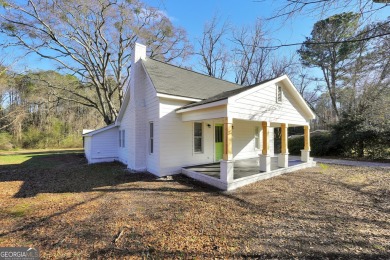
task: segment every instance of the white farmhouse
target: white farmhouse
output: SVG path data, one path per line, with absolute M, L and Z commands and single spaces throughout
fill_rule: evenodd
M 310 151 L 309 122 L 316 117 L 286 75 L 250 86 L 245 87 L 178 67 L 146 57 L 146 46 L 136 43 L 134 50 L 130 85 L 125 94 L 124 101 L 115 124 L 84 134 L 85 155 L 89 163 L 119 161 L 126 164 L 128 168 L 137 171 L 147 171 L 159 177 L 181 173 L 224 190 L 230 190 L 252 182 L 302 168 L 313 166 L 315 162 L 309 156 Z M 287 129 L 292 126 L 305 126 L 305 144 L 299 161 L 289 161 Z M 276 127 L 281 127 L 281 154 L 275 155 L 273 149 L 273 134 Z

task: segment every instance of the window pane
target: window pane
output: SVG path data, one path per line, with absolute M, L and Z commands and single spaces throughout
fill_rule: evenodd
M 149 151 L 152 155 L 154 148 L 154 139 L 153 137 L 154 133 L 153 122 L 148 123 L 150 124 L 150 151 Z
M 202 152 L 202 139 L 197 137 L 195 137 L 194 142 L 194 151 L 197 152 Z
M 202 133 L 203 123 L 199 123 L 195 122 L 194 125 L 194 151 L 197 152 L 202 152 Z
M 282 87 L 278 85 L 277 88 L 277 102 L 282 102 Z
M 125 147 L 125 130 L 122 130 L 122 147 Z
M 223 127 L 221 126 L 216 126 L 215 129 L 215 142 L 223 142 Z
M 194 123 L 194 136 L 202 136 L 202 123 Z

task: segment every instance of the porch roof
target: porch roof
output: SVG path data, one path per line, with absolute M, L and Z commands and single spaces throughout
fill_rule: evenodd
M 117 127 L 117 125 L 115 125 L 114 123 L 109 125 L 98 129 L 92 130 L 82 134 L 82 136 L 92 136 L 101 132 L 103 132 L 111 129 Z
M 251 94 L 251 93 L 269 85 L 272 84 L 282 83 L 290 94 L 292 99 L 296 102 L 300 110 L 304 113 L 307 120 L 316 118 L 314 113 L 289 79 L 286 74 L 279 77 L 268 80 L 263 81 L 250 86 L 223 92 L 201 101 L 189 104 L 177 109 L 176 112 L 179 113 L 184 113 L 190 111 L 200 110 L 206 108 L 216 107 L 225 104 L 229 104 L 239 97 L 243 95 Z M 258 102 L 261 103 L 262 101 L 261 96 Z
M 253 88 L 265 83 L 269 82 L 277 78 L 273 78 L 271 79 L 265 80 L 255 84 L 245 87 L 241 87 L 241 88 L 223 92 L 211 97 L 198 102 L 189 104 L 180 108 L 179 110 L 198 106 L 226 99 L 233 96 Z

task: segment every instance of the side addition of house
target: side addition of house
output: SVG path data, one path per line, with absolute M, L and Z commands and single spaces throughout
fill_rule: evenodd
M 128 168 L 137 171 L 147 171 L 159 177 L 181 173 L 224 190 L 230 190 L 263 179 L 291 171 L 316 165 L 310 157 L 310 136 L 309 122 L 316 117 L 286 75 L 247 87 L 242 86 L 201 74 L 146 57 L 146 47 L 136 43 L 134 50 L 130 84 L 125 94 L 124 101 L 115 124 L 83 134 L 85 153 L 88 163 L 119 161 L 126 164 Z M 305 144 L 302 148 L 300 160 L 289 160 L 287 127 L 304 126 Z M 281 128 L 281 150 L 277 155 L 274 151 L 274 128 Z

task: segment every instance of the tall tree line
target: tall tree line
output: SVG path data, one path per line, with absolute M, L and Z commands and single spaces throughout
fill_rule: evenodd
M 267 48 L 271 43 L 269 35 L 266 31 L 262 20 L 258 19 L 253 24 L 240 27 L 231 26 L 228 22 L 221 22 L 221 20 L 216 14 L 211 20 L 204 25 L 203 34 L 201 38 L 197 43 L 197 58 L 198 56 L 201 71 L 211 76 L 223 79 L 230 77 L 229 72 L 234 72 L 234 82 L 240 85 L 246 86 L 286 74 L 292 74 L 294 69 L 295 61 L 293 56 L 277 56 L 276 52 L 270 48 Z M 260 48 L 257 46 L 267 46 Z
M 82 83 L 82 87 L 95 90 L 97 99 L 92 99 L 78 90 L 65 88 L 57 85 L 49 86 L 61 92 L 68 92 L 72 96 L 62 96 L 66 99 L 97 110 L 107 124 L 113 123 L 117 117 L 126 87 L 129 82 L 131 66 L 131 53 L 136 41 L 141 41 L 150 47 L 148 56 L 166 61 L 177 59 L 183 59 L 189 54 L 191 50 L 186 33 L 183 29 L 174 27 L 170 20 L 164 13 L 137 0 L 93 0 L 89 1 L 71 0 L 53 0 L 49 1 L 35 0 L 21 1 L 7 0 L 2 2 L 4 7 L 0 13 L 0 32 L 8 41 L 2 43 L 3 47 L 14 47 L 27 53 L 33 53 L 55 65 L 56 71 L 77 76 Z
M 56 90 L 48 87 L 49 82 L 68 87 L 80 84 L 76 77 L 68 75 L 62 75 L 53 71 L 48 71 L 35 73 L 31 72 L 20 75 L 4 69 L 0 79 L 0 149 L 25 148 L 44 148 L 67 147 L 81 147 L 82 143 L 81 134 L 81 129 L 86 126 L 93 127 L 93 128 L 102 126 L 101 116 L 94 110 L 82 105 L 68 100 L 64 98 L 60 98 Z M 92 98 L 96 94 L 91 90 L 84 94 Z
M 318 116 L 313 128 L 328 128 L 346 120 L 354 120 L 368 128 L 388 129 L 389 121 L 389 20 L 362 25 L 361 14 L 350 12 L 334 15 L 316 22 L 311 33 L 302 44 L 296 55 L 278 56 L 270 36 L 265 29 L 264 20 L 257 20 L 252 25 L 236 27 L 214 16 L 204 27 L 203 34 L 192 48 L 184 29 L 175 27 L 164 13 L 139 1 L 113 0 L 72 1 L 56 0 L 49 1 L 31 0 L 24 2 L 9 0 L 0 2 L 2 8 L 0 12 L 0 32 L 5 40 L 0 44 L 4 48 L 15 48 L 27 55 L 33 53 L 56 66 L 54 71 L 32 72 L 20 74 L 11 72 L 5 67 L 1 68 L 0 115 L 0 131 L 10 134 L 14 143 L 22 147 L 41 139 L 47 141 L 38 141 L 40 146 L 49 146 L 49 136 L 44 138 L 38 134 L 58 129 L 94 128 L 102 124 L 112 124 L 117 117 L 130 76 L 132 50 L 136 41 L 140 41 L 148 45 L 148 57 L 181 64 L 194 53 L 203 73 L 222 79 L 231 78 L 238 84 L 246 86 L 285 74 L 289 75 L 304 98 Z M 322 74 L 314 78 L 309 71 L 314 67 Z M 290 7 L 289 14 L 296 14 L 304 9 Z M 327 5 L 327 1 L 318 1 L 318 6 Z M 68 126 L 70 117 L 75 126 Z M 305 3 L 298 0 L 295 6 Z M 65 130 L 65 135 L 74 130 Z
M 311 35 L 306 40 L 298 51 L 303 66 L 320 69 L 323 76 L 321 80 L 325 90 L 321 95 L 318 103 L 313 106 L 321 120 L 326 124 L 336 123 L 347 116 L 364 115 L 373 120 L 386 122 L 389 108 L 385 101 L 389 96 L 390 72 L 389 68 L 390 60 L 389 54 L 390 36 L 390 19 L 363 26 L 360 23 L 360 14 L 352 13 L 341 13 L 319 21 L 314 25 Z M 372 114 L 373 111 L 383 112 L 383 116 Z M 371 116 L 367 115 L 370 110 Z

